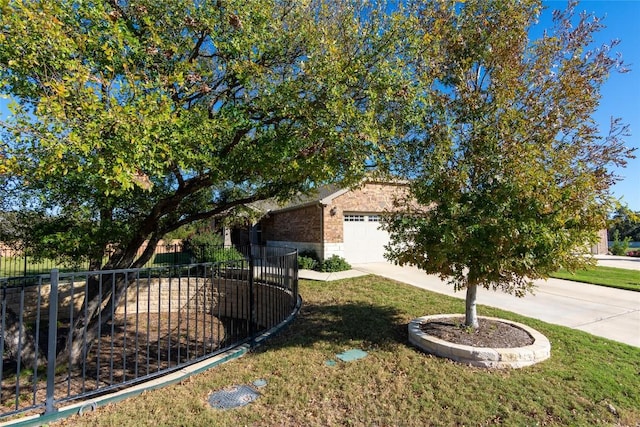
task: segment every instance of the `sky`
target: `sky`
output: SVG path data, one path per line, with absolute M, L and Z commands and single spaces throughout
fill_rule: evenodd
M 608 44 L 615 39 L 621 40 L 620 44 L 614 48 L 614 54 L 619 52 L 631 71 L 624 74 L 614 72 L 600 90 L 602 96 L 599 107 L 594 117 L 602 133 L 606 134 L 612 117 L 620 117 L 630 128 L 631 135 L 625 139 L 627 146 L 638 148 L 637 158 L 629 161 L 626 168 L 615 171 L 622 178 L 612 189 L 613 194 L 634 211 L 640 211 L 640 27 L 640 0 L 583 0 L 577 7 L 577 12 L 583 11 L 592 12 L 597 16 L 602 18 L 606 28 L 595 34 L 595 42 L 599 45 Z M 543 13 L 538 26 L 551 27 L 551 9 L 564 9 L 567 4 L 565 0 L 544 0 L 543 4 L 549 8 Z M 0 98 L 0 117 L 7 117 L 6 100 Z
M 616 173 L 622 178 L 613 188 L 613 194 L 634 211 L 640 211 L 640 18 L 640 0 L 588 0 L 579 2 L 575 12 L 585 11 L 593 13 L 603 19 L 602 23 L 607 27 L 595 34 L 595 41 L 598 45 L 609 44 L 611 40 L 618 39 L 622 42 L 614 48 L 613 53 L 619 52 L 631 71 L 627 73 L 612 73 L 601 89 L 601 98 L 599 108 L 593 117 L 603 134 L 608 133 L 611 117 L 620 117 L 624 123 L 629 124 L 631 136 L 625 138 L 627 147 L 637 147 L 636 159 L 631 159 L 625 169 L 617 169 Z M 550 27 L 552 9 L 565 9 L 566 1 L 547 0 L 542 3 L 549 8 L 542 15 L 539 25 Z

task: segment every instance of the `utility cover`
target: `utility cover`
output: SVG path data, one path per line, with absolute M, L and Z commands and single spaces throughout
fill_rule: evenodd
M 348 362 L 356 360 L 361 359 L 367 356 L 368 353 L 362 350 L 358 349 L 350 349 L 340 354 L 336 355 L 337 358 L 341 360 L 341 361 Z
M 210 405 L 215 409 L 229 409 L 244 406 L 250 403 L 259 397 L 260 394 L 251 387 L 246 385 L 241 385 L 215 392 L 210 395 L 208 400 Z
M 265 387 L 267 385 L 267 381 L 264 379 L 257 379 L 252 383 L 254 387 L 259 388 Z

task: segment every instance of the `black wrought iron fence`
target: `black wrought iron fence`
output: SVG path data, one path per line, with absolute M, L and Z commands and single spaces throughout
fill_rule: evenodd
M 1 383 L 0 418 L 42 408 L 45 414 L 54 412 L 61 403 L 103 394 L 177 370 L 245 343 L 277 325 L 291 315 L 298 302 L 297 252 L 291 249 L 253 246 L 239 249 L 240 258 L 215 262 L 123 270 L 83 272 L 61 272 L 56 269 L 45 275 L 0 279 L 1 300 L 0 304 L 1 324 L 0 348 L 3 358 L 0 374 Z
M 29 250 L 18 250 L 0 246 L 0 277 L 18 277 L 44 274 L 48 274 L 54 267 L 60 271 L 80 271 L 89 269 L 89 261 L 74 262 L 76 264 L 62 263 L 58 260 L 33 256 Z M 144 267 L 155 267 L 186 264 L 200 262 L 213 262 L 224 259 L 224 256 L 220 256 L 215 259 L 202 260 L 207 254 L 214 255 L 238 252 L 234 247 L 214 246 L 202 246 L 188 245 L 181 243 L 172 243 L 168 244 L 159 244 L 156 248 L 153 255 Z M 139 256 L 145 250 L 144 246 L 138 250 Z M 107 261 L 108 253 L 103 261 Z

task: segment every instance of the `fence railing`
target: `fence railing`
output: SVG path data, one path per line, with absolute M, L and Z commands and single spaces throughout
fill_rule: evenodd
M 38 257 L 31 255 L 29 250 L 17 250 L 0 245 L 0 277 L 18 277 L 43 274 L 47 274 L 55 268 L 61 271 L 81 271 L 89 269 L 89 261 L 76 262 L 72 264 L 62 264 L 58 261 L 53 259 Z M 197 254 L 201 254 L 205 247 L 188 246 L 178 241 L 162 242 L 158 244 L 153 255 L 144 267 L 155 267 L 194 263 Z M 233 250 L 228 247 L 216 246 L 208 246 L 218 252 Z M 142 254 L 146 247 L 144 244 L 138 251 L 138 255 Z
M 0 280 L 0 307 L 1 323 L 0 348 L 3 358 L 0 374 L 1 383 L 0 418 L 38 409 L 46 414 L 54 412 L 59 404 L 111 392 L 182 368 L 247 342 L 279 324 L 294 312 L 298 301 L 297 252 L 291 249 L 253 246 L 241 249 L 242 257 L 218 262 L 123 270 L 83 272 L 61 272 L 54 270 L 48 274 Z

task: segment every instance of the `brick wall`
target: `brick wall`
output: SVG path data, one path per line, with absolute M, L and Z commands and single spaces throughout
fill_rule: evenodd
M 33 321 L 37 318 L 38 312 L 38 301 L 40 305 L 40 318 L 44 320 L 48 319 L 49 301 L 51 288 L 49 284 L 42 284 L 40 285 L 9 287 L 3 290 L 0 301 L 16 313 L 19 313 L 21 300 L 23 301 L 22 314 L 25 322 Z M 76 282 L 72 284 L 68 283 L 59 283 L 58 306 L 59 319 L 68 319 L 72 310 L 76 316 L 82 304 L 84 295 L 85 282 Z
M 350 191 L 335 198 L 324 210 L 324 222 L 325 226 L 324 241 L 331 243 L 338 243 L 343 241 L 343 230 L 344 212 L 359 212 L 374 213 L 381 212 L 392 209 L 394 199 L 406 193 L 406 185 L 401 184 L 377 183 L 368 183 L 361 188 Z M 335 208 L 335 215 L 331 214 L 333 208 Z
M 381 183 L 368 183 L 360 188 L 352 190 L 334 198 L 327 206 L 313 205 L 287 211 L 274 213 L 261 221 L 263 238 L 268 244 L 292 246 L 300 250 L 307 249 L 313 249 L 322 259 L 334 254 L 342 255 L 344 212 L 356 212 L 377 213 L 392 209 L 394 199 L 405 194 L 407 187 L 403 184 Z
M 125 313 L 125 305 L 127 313 L 166 312 L 188 307 L 208 312 L 217 304 L 219 282 L 213 285 L 210 279 L 192 279 L 189 285 L 183 283 L 180 287 L 177 280 L 161 279 L 152 279 L 148 282 L 140 281 L 137 287 L 135 283 L 129 286 L 126 298 L 116 309 L 117 314 Z M 40 297 L 40 318 L 44 320 L 48 319 L 50 292 L 51 288 L 49 284 L 26 286 L 22 292 L 21 287 L 7 288 L 3 293 L 1 301 L 6 300 L 7 306 L 17 313 L 20 309 L 20 301 L 23 297 L 23 315 L 26 321 L 36 320 L 38 297 Z M 73 316 L 78 316 L 84 300 L 85 284 L 84 280 L 72 283 L 62 281 L 59 285 L 58 316 L 59 320 L 68 320 L 73 312 Z
M 262 229 L 263 241 L 284 241 L 307 242 L 322 242 L 322 235 L 321 231 L 322 223 L 322 207 L 318 205 L 312 205 L 288 211 L 272 214 L 267 218 L 261 221 Z
M 128 316 L 135 316 L 135 313 L 165 313 L 188 309 L 192 312 L 205 313 L 221 317 L 230 317 L 238 319 L 246 319 L 250 313 L 248 299 L 249 285 L 247 280 L 192 278 L 189 284 L 184 282 L 179 285 L 178 280 L 160 279 L 153 279 L 147 284 L 136 286 L 132 285 L 128 288 L 126 298 L 115 310 L 116 315 L 122 315 L 126 312 Z M 258 316 L 257 323 L 261 326 L 271 325 L 275 319 L 280 319 L 287 315 L 295 301 L 292 294 L 279 288 L 267 284 L 255 283 L 254 307 Z M 20 309 L 20 300 L 23 298 L 23 321 L 29 324 L 37 319 L 38 292 L 40 296 L 40 320 L 48 320 L 50 284 L 26 287 L 22 297 L 20 288 L 8 288 L 4 294 L 7 306 L 17 314 Z M 74 282 L 73 286 L 69 283 L 60 283 L 59 290 L 58 320 L 68 320 L 72 312 L 77 317 L 83 302 L 85 282 Z M 281 293 L 287 293 L 290 300 L 285 304 L 276 305 L 276 301 L 287 300 Z

